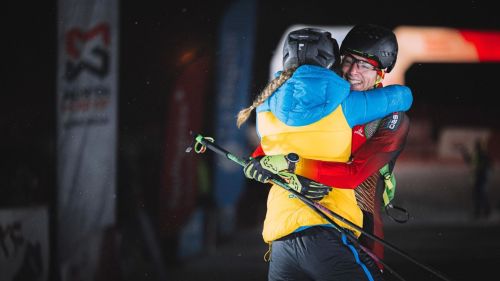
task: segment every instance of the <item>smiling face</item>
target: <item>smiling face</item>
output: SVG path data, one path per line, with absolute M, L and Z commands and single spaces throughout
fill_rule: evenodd
M 342 59 L 341 67 L 341 71 L 344 79 L 346 79 L 351 85 L 351 90 L 362 91 L 372 89 L 375 85 L 379 77 L 376 66 L 375 66 L 366 58 L 357 55 L 351 54 L 346 54 Z

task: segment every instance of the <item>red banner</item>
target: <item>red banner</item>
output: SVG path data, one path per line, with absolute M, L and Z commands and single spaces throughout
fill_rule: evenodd
M 203 123 L 206 104 L 205 100 L 207 89 L 209 58 L 204 56 L 198 58 L 193 57 L 190 62 L 185 62 L 184 68 L 178 78 L 175 86 L 169 97 L 166 124 L 166 137 L 164 161 L 162 176 L 162 185 L 159 198 L 159 207 L 160 229 L 162 238 L 170 237 L 178 233 L 180 228 L 187 222 L 189 216 L 195 209 L 199 192 L 198 173 L 198 167 L 202 162 L 204 157 L 199 157 L 193 153 L 189 154 L 184 151 L 190 145 L 193 139 L 189 132 L 200 133 Z

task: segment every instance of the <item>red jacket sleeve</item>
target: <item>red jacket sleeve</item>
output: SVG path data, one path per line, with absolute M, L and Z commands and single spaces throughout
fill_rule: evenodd
M 259 156 L 264 156 L 265 154 L 265 152 L 263 150 L 261 145 L 259 145 L 254 151 L 251 156 L 251 157 L 255 158 Z
M 321 183 L 339 188 L 355 188 L 373 174 L 377 172 L 386 164 L 397 157 L 404 147 L 409 130 L 409 119 L 403 112 L 396 112 L 384 118 L 374 135 L 363 144 L 353 156 L 353 160 L 349 163 L 328 162 L 316 160 L 310 160 L 316 163 L 317 172 L 307 176 L 312 179 Z

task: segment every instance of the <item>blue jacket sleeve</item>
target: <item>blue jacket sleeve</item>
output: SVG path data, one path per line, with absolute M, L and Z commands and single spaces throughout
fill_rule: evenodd
M 352 91 L 342 103 L 343 112 L 346 119 L 351 128 L 356 125 L 360 125 L 384 117 L 392 112 L 401 111 L 407 111 L 411 106 L 413 99 L 411 91 L 409 87 L 398 85 L 392 85 L 367 91 Z

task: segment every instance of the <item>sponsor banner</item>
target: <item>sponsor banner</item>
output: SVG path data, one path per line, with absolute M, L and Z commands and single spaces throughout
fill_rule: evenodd
M 87 1 L 69 0 L 58 0 L 58 51 L 57 74 L 57 175 L 58 191 L 57 195 L 58 233 L 58 256 L 61 267 L 75 269 L 71 264 L 64 264 L 71 261 L 79 250 L 88 246 L 88 237 L 115 222 L 115 196 L 117 100 L 118 96 L 117 82 L 118 70 L 118 0 L 91 0 Z M 87 263 L 83 262 L 77 272 L 86 272 L 86 276 L 93 276 L 92 268 L 85 267 L 95 261 L 96 256 L 86 256 Z M 78 275 L 74 280 L 92 280 L 87 278 L 78 279 Z
M 219 31 L 217 74 L 216 88 L 217 92 L 215 114 L 216 112 L 215 127 L 215 141 L 221 146 L 235 154 L 243 156 L 243 151 L 247 151 L 247 139 L 245 135 L 245 123 L 241 129 L 236 128 L 236 116 L 239 110 L 250 105 L 250 84 L 252 77 L 252 64 L 254 53 L 256 10 L 256 5 L 255 1 L 240 0 L 233 3 L 226 12 L 220 26 Z M 215 160 L 214 197 L 218 208 L 222 210 L 229 209 L 233 210 L 242 192 L 244 185 L 244 176 L 241 167 L 222 157 L 216 157 Z M 232 232 L 234 221 L 234 212 L 221 212 L 220 221 L 227 227 L 227 232 Z
M 48 280 L 49 255 L 49 226 L 48 209 L 45 205 L 40 207 L 24 208 L 17 208 L 0 210 L 0 281 L 29 280 L 43 281 Z
M 209 56 L 192 54 L 193 58 L 185 63 L 168 100 L 168 110 L 166 118 L 165 133 L 165 154 L 163 158 L 162 187 L 159 192 L 159 220 L 162 239 L 168 239 L 175 236 L 181 228 L 189 219 L 196 206 L 200 190 L 198 171 L 204 160 L 194 153 L 187 154 L 185 150 L 192 142 L 194 138 L 189 132 L 204 134 L 201 130 L 204 120 L 206 101 L 208 76 L 210 64 Z
M 500 31 L 470 30 L 465 30 L 443 27 L 429 27 L 399 26 L 393 30 L 397 37 L 399 47 L 397 63 L 393 71 L 387 75 L 383 85 L 398 84 L 404 84 L 405 72 L 415 63 L 469 63 L 496 62 L 500 61 Z

